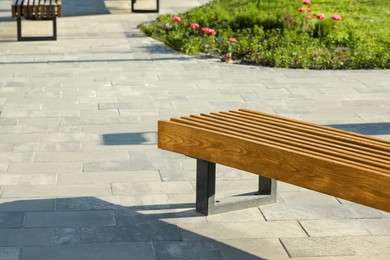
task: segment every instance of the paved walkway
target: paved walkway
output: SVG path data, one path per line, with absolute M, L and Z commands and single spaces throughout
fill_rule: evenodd
M 159 259 L 390 259 L 390 214 L 282 183 L 279 184 L 278 204 L 207 217 L 194 213 L 194 190 L 195 160 L 156 149 L 156 121 L 175 116 L 245 107 L 328 125 L 390 139 L 390 71 L 318 71 L 277 69 L 221 64 L 214 61 L 197 59 L 179 54 L 140 34 L 135 28 L 138 23 L 154 19 L 156 14 L 131 14 L 129 1 L 82 1 L 83 6 L 75 8 L 75 0 L 64 1 L 64 16 L 58 20 L 58 42 L 16 42 L 16 22 L 9 17 L 10 0 L 0 1 L 0 259 L 45 260 Z M 255 176 L 220 167 L 218 175 L 218 195 L 225 196 L 255 189 Z M 162 12 L 180 12 L 202 3 L 193 0 L 162 0 Z M 34 31 L 41 22 L 25 22 Z

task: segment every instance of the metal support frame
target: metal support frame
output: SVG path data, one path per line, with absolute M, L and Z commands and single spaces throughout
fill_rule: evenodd
M 17 33 L 18 41 L 42 41 L 57 40 L 57 25 L 56 16 L 53 16 L 53 18 L 49 18 L 39 19 L 42 20 L 52 20 L 53 24 L 53 35 L 51 36 L 41 36 L 27 37 L 23 37 L 22 34 L 22 23 L 21 18 L 19 15 L 17 18 Z
M 131 0 L 131 8 L 132 12 L 137 13 L 159 13 L 160 1 L 161 0 L 156 0 L 156 9 L 137 9 L 133 8 L 135 7 L 135 2 L 136 4 L 137 0 Z
M 275 180 L 260 176 L 259 177 L 259 182 L 258 191 L 250 195 L 245 194 L 244 196 L 236 196 L 216 201 L 215 196 L 216 172 L 216 164 L 205 160 L 197 159 L 196 193 L 196 212 L 206 215 L 210 215 L 248 208 L 258 206 L 276 203 L 277 184 Z

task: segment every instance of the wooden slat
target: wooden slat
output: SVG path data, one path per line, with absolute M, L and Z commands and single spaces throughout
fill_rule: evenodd
M 361 144 L 372 145 L 382 147 L 388 151 L 390 151 L 390 141 L 388 141 L 355 133 L 349 132 L 342 130 L 306 122 L 273 115 L 265 113 L 247 109 L 241 109 L 238 111 L 230 111 L 233 113 L 249 113 L 255 116 L 266 118 L 273 121 L 277 122 L 281 122 L 284 124 L 297 125 L 302 128 L 304 127 L 309 130 L 317 132 L 321 134 L 327 135 L 327 134 L 337 138 L 343 139 L 354 142 L 357 142 Z
M 390 211 L 390 174 L 337 161 L 312 154 L 304 154 L 293 150 L 285 149 L 255 140 L 217 131 L 197 127 L 175 122 L 165 121 L 158 121 L 158 147 L 167 150 L 235 168 L 296 185 L 380 209 Z
M 324 149 L 313 149 L 309 143 L 302 143 L 292 140 L 280 140 L 282 139 L 267 136 L 257 130 L 253 130 L 249 132 L 245 128 L 239 127 L 232 127 L 228 125 L 221 126 L 210 121 L 202 121 L 201 117 L 196 118 L 194 117 L 188 118 L 187 116 L 180 119 L 171 119 L 172 121 L 197 127 L 207 130 L 211 130 L 223 133 L 235 135 L 238 137 L 242 137 L 268 144 L 282 149 L 286 149 L 304 154 L 319 156 L 344 163 L 348 163 L 360 167 L 380 171 L 386 173 L 390 173 L 390 167 L 385 160 L 374 160 L 377 158 L 365 157 L 356 153 L 354 154 L 346 154 L 339 151 L 331 151 Z
M 235 122 L 237 126 L 244 125 L 250 127 L 252 124 L 253 129 L 266 131 L 271 134 L 273 133 L 280 134 L 280 138 L 287 138 L 291 137 L 295 141 L 301 140 L 310 142 L 312 146 L 315 146 L 316 144 L 325 145 L 327 149 L 340 149 L 348 151 L 356 152 L 385 160 L 390 160 L 390 153 L 382 150 L 383 149 L 372 148 L 372 146 L 367 147 L 360 144 L 354 144 L 344 140 L 335 139 L 332 135 L 328 135 L 328 137 L 326 137 L 319 135 L 315 132 L 311 132 L 303 131 L 300 128 L 296 127 L 293 128 L 283 127 L 283 124 L 273 125 L 257 120 L 255 121 L 250 118 L 246 118 L 245 116 L 240 116 L 228 114 L 220 113 L 213 113 L 209 115 L 202 114 L 202 116 L 223 120 L 225 120 L 228 122 Z
M 62 1 L 60 0 L 56 0 L 57 4 L 57 16 L 60 17 L 62 16 Z

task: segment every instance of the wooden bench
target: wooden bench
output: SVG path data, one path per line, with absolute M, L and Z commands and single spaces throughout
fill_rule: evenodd
M 137 9 L 136 10 L 135 5 L 137 1 L 138 0 L 131 0 L 131 8 L 132 12 L 137 13 L 159 13 L 160 4 L 160 0 L 156 0 L 156 8 L 154 9 Z
M 281 181 L 389 212 L 390 212 L 390 142 L 380 139 L 309 123 L 246 109 L 234 111 L 195 115 L 158 122 L 158 148 L 186 155 L 197 159 L 196 210 L 204 215 L 212 214 L 254 206 L 276 202 L 276 180 Z M 259 175 L 259 189 L 257 198 L 246 201 L 215 202 L 215 164 L 220 164 L 242 170 Z
M 12 17 L 17 17 L 17 33 L 18 41 L 23 41 L 46 40 L 57 40 L 57 27 L 56 18 L 61 16 L 61 11 L 62 5 L 61 0 L 13 0 L 11 8 Z M 22 24 L 21 20 L 23 16 L 24 19 L 35 20 L 53 20 L 53 36 L 24 37 L 22 35 Z

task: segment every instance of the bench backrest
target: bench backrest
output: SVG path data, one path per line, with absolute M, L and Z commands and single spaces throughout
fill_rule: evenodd
M 62 4 L 61 0 L 13 0 L 11 8 L 12 17 L 23 17 L 33 19 L 39 19 L 52 18 L 55 16 L 62 16 Z
M 309 123 L 245 109 L 237 111 L 215 113 L 171 119 L 171 121 L 159 121 L 158 138 L 158 144 L 159 148 L 180 153 L 185 155 L 228 166 L 328 194 L 390 212 L 390 142 L 384 140 Z

